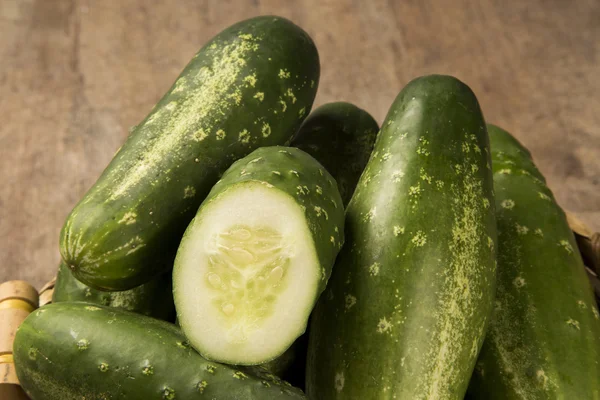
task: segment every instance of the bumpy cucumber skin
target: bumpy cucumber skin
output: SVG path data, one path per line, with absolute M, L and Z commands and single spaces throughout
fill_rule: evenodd
M 319 76 L 319 60 L 317 51 L 311 39 L 303 30 L 287 20 L 279 17 L 263 16 L 240 22 L 223 31 L 208 42 L 187 65 L 172 87 L 151 112 L 133 131 L 95 184 L 69 215 L 61 232 L 60 249 L 63 258 L 73 271 L 77 279 L 93 287 L 105 290 L 127 290 L 144 283 L 171 267 L 182 234 L 210 189 L 232 162 L 248 154 L 258 147 L 284 143 L 290 140 L 311 108 L 317 88 Z
M 316 292 L 318 297 L 323 291 L 331 274 L 331 270 L 336 257 L 344 242 L 344 206 L 335 180 L 315 159 L 300 149 L 280 146 L 258 148 L 249 155 L 235 162 L 212 189 L 182 239 L 180 250 L 185 246 L 188 233 L 193 231 L 196 219 L 200 217 L 203 209 L 231 190 L 235 190 L 237 186 L 249 183 L 259 183 L 269 188 L 280 191 L 291 197 L 303 209 L 307 224 L 312 236 L 321 272 L 321 279 Z M 176 308 L 186 302 L 186 298 L 179 298 L 177 288 L 179 270 L 184 268 L 176 258 L 173 274 L 174 297 Z M 184 332 L 186 331 L 186 323 L 178 313 L 178 320 Z M 200 353 L 208 357 L 202 349 L 197 348 Z M 227 360 L 228 363 L 237 364 L 236 360 Z M 313 310 L 313 303 L 308 311 Z M 273 358 L 282 355 L 277 353 Z M 310 315 L 307 311 L 306 320 Z
M 112 292 L 100 291 L 86 285 L 75 278 L 64 262 L 60 262 L 52 297 L 52 303 L 78 301 L 118 308 L 169 321 L 174 319 L 175 311 L 172 293 L 171 274 L 168 272 L 159 276 L 147 283 L 135 288 L 125 291 Z
M 359 179 L 370 157 L 379 128 L 378 124 L 370 114 L 352 104 L 344 102 L 335 102 L 320 106 L 309 115 L 292 141 L 290 145 L 303 150 L 315 158 L 330 172 L 337 182 L 344 204 L 347 205 L 351 198 Z
M 311 321 L 307 375 L 307 394 L 312 399 L 463 399 L 486 330 L 495 289 L 495 249 L 496 235 L 489 144 L 484 120 L 475 95 L 466 85 L 452 77 L 435 75 L 415 79 L 402 90 L 393 104 L 378 136 L 374 150 L 346 212 L 346 243 L 338 258 L 329 283 L 316 308 Z
M 379 128 L 374 118 L 366 111 L 350 103 L 344 102 L 334 102 L 322 105 L 313 111 L 304 122 L 298 132 L 294 137 L 290 145 L 299 148 L 312 156 L 323 165 L 336 181 L 345 207 L 349 202 L 372 151 Z M 297 386 L 304 387 L 304 375 L 308 342 L 308 338 L 305 334 L 279 358 L 267 363 L 264 367 L 276 375 L 290 381 Z
M 22 386 L 31 398 L 38 400 L 123 399 L 133 400 L 160 399 L 211 399 L 216 398 L 224 400 L 305 399 L 301 391 L 276 380 L 272 381 L 254 377 L 228 366 L 206 361 L 188 345 L 183 334 L 174 325 L 145 316 L 111 308 L 83 303 L 70 303 L 66 302 L 48 305 L 32 313 L 18 329 L 13 348 L 17 375 Z
M 506 131 L 488 124 L 492 152 L 498 229 L 498 286 L 494 314 L 469 387 L 471 399 L 600 399 L 600 324 L 598 310 L 573 236 L 563 211 L 557 204 L 543 177 L 535 166 L 528 151 Z

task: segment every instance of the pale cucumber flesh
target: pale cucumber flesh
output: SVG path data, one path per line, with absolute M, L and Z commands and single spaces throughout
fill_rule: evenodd
M 214 236 L 207 250 L 209 260 L 205 283 L 213 291 L 211 304 L 226 317 L 224 321 L 229 331 L 227 335 L 229 340 L 236 343 L 247 340 L 246 330 L 259 323 L 273 313 L 274 302 L 285 289 L 288 283 L 283 277 L 290 263 L 289 247 L 284 244 L 281 235 L 267 226 L 257 226 L 237 225 Z
M 205 357 L 218 361 L 241 365 L 260 364 L 271 360 L 283 353 L 304 330 L 321 280 L 321 271 L 311 234 L 302 209 L 291 197 L 276 188 L 250 181 L 235 185 L 203 207 L 187 231 L 178 253 L 174 275 L 176 300 L 179 321 L 183 330 L 193 346 Z

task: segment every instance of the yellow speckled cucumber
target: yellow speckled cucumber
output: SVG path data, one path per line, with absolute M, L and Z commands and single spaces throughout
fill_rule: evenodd
M 574 238 L 564 215 L 534 164 L 528 151 L 507 132 L 495 126 L 488 125 L 492 152 L 498 233 L 498 287 L 493 317 L 468 391 L 473 399 L 523 400 L 536 399 L 600 399 L 600 323 L 598 311 Z
M 332 175 L 336 181 L 345 206 L 349 202 L 360 176 L 366 165 L 372 151 L 379 128 L 377 123 L 369 113 L 349 103 L 343 102 L 335 102 L 320 106 L 309 115 L 292 141 L 291 145 L 300 148 L 318 160 Z
M 173 274 L 174 297 L 180 326 L 192 345 L 206 358 L 237 365 L 253 365 L 265 363 L 279 356 L 305 331 L 308 318 L 318 297 L 325 287 L 335 258 L 343 242 L 344 207 L 334 178 L 313 158 L 298 148 L 274 146 L 261 148 L 233 164 L 214 187 L 186 231 L 178 251 Z
M 346 243 L 337 260 L 329 283 L 316 308 L 311 321 L 307 375 L 307 395 L 314 400 L 357 399 L 434 399 L 438 400 L 463 399 L 486 329 L 495 289 L 495 245 L 496 237 L 489 145 L 484 119 L 475 95 L 466 85 L 453 77 L 434 75 L 415 79 L 402 90 L 391 107 L 380 132 L 373 152 L 346 212 Z
M 32 313 L 18 329 L 14 343 L 14 358 L 18 379 L 30 398 L 37 400 L 97 400 L 116 399 L 139 400 L 157 399 L 176 400 L 210 399 L 231 400 L 304 399 L 302 392 L 273 377 L 255 377 L 234 368 L 205 360 L 189 346 L 180 330 L 172 324 L 142 315 L 103 306 L 66 302 L 48 305 Z
M 136 127 L 99 179 L 69 215 L 61 232 L 60 250 L 64 260 L 79 280 L 93 287 L 105 290 L 126 290 L 144 283 L 171 267 L 177 246 L 186 227 L 201 203 L 219 177 L 233 162 L 259 147 L 285 143 L 290 140 L 311 108 L 319 80 L 319 58 L 313 42 L 304 31 L 286 19 L 270 16 L 263 16 L 240 22 L 223 31 L 208 42 L 189 63 L 170 89 L 145 119 Z
M 132 289 L 124 291 L 112 292 L 102 291 L 92 288 L 77 280 L 62 261 L 58 271 L 51 302 L 80 301 L 95 304 L 99 304 L 131 311 L 169 321 L 173 321 L 175 313 L 172 292 L 171 276 L 170 272 L 162 274 L 147 283 Z

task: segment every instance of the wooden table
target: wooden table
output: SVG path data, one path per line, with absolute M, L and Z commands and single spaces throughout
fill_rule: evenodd
M 310 33 L 320 51 L 322 70 L 317 104 L 344 99 L 367 109 L 381 122 L 391 102 L 403 85 L 416 76 L 433 73 L 453 74 L 469 84 L 478 95 L 487 120 L 504 126 L 529 147 L 560 203 L 600 230 L 600 3 L 596 0 L 467 1 L 373 0 L 250 1 L 42 0 L 0 0 L 0 279 L 26 279 L 39 287 L 54 274 L 58 261 L 58 233 L 68 212 L 96 179 L 126 136 L 129 127 L 140 121 L 176 78 L 182 68 L 208 38 L 238 20 L 261 14 L 276 14 L 290 18 Z

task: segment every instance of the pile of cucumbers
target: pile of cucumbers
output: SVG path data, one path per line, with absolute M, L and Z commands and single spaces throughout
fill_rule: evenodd
M 232 25 L 205 44 L 150 113 L 136 126 L 100 177 L 68 216 L 60 235 L 61 263 L 52 303 L 32 313 L 18 330 L 14 344 L 14 358 L 20 383 L 33 400 L 101 399 L 207 399 L 230 400 L 271 399 L 359 400 L 382 399 L 600 399 L 600 323 L 598 309 L 565 216 L 525 148 L 506 131 L 486 123 L 474 92 L 455 77 L 435 75 L 416 78 L 399 93 L 381 127 L 367 112 L 347 103 L 329 103 L 311 112 L 319 81 L 319 57 L 313 41 L 302 29 L 282 17 L 262 16 Z

